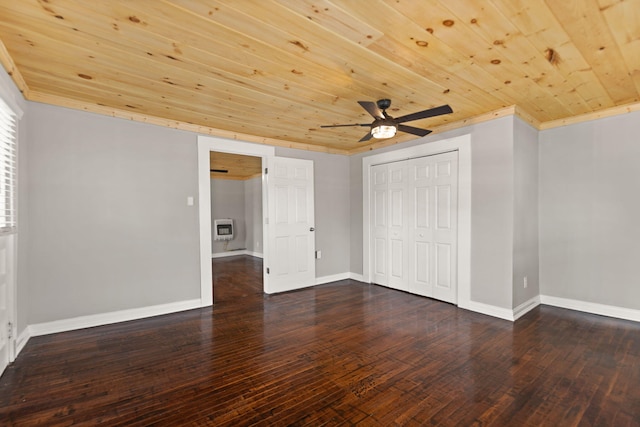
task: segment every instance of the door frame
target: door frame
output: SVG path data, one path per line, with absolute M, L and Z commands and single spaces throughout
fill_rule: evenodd
M 200 307 L 213 305 L 212 265 L 211 260 L 212 247 L 211 210 L 210 152 L 220 152 L 258 157 L 262 157 L 262 171 L 266 166 L 268 157 L 275 156 L 275 147 L 216 137 L 199 135 L 197 139 L 198 167 L 198 188 L 200 252 Z M 266 180 L 262 174 L 263 225 L 267 214 Z M 268 256 L 268 246 L 263 244 L 263 255 L 266 260 Z M 267 275 L 263 273 L 263 290 L 268 279 Z M 263 235 L 263 242 L 266 240 Z
M 363 184 L 363 279 L 365 283 L 371 283 L 372 267 L 370 245 L 370 169 L 373 165 L 404 160 L 454 151 L 458 151 L 458 224 L 457 305 L 462 308 L 469 308 L 471 300 L 470 270 L 471 266 L 471 134 L 466 134 L 460 136 L 422 144 L 406 148 L 369 156 L 363 158 L 362 174 Z
M 16 208 L 18 212 L 18 223 L 14 231 L 2 233 L 1 238 L 6 239 L 8 260 L 5 260 L 8 278 L 7 289 L 7 319 L 10 325 L 0 325 L 10 336 L 7 343 L 8 349 L 8 362 L 12 363 L 27 341 L 22 340 L 24 333 L 18 336 L 18 327 L 23 325 L 18 325 L 19 316 L 18 293 L 18 250 L 20 242 L 20 212 L 21 208 L 20 199 L 22 188 L 20 181 L 23 174 L 19 171 L 23 168 L 21 157 L 25 154 L 21 142 L 20 122 L 24 114 L 19 102 L 20 96 L 16 86 L 12 84 L 11 79 L 0 78 L 0 100 L 6 104 L 15 116 L 16 128 L 16 165 L 17 169 L 16 176 L 17 183 L 14 189 L 16 193 Z M 25 325 L 21 331 L 27 330 Z

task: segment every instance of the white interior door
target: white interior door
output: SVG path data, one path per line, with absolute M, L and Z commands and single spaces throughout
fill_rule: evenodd
M 408 166 L 411 185 L 411 194 L 409 200 L 409 211 L 411 215 L 409 241 L 411 256 L 409 292 L 429 297 L 433 296 L 432 286 L 433 256 L 433 219 L 434 215 L 433 199 L 434 195 L 433 182 L 433 168 L 428 156 L 410 160 Z
M 371 217 L 370 221 L 372 234 L 371 238 L 372 250 L 372 282 L 382 285 L 388 285 L 388 280 L 387 273 L 388 269 L 387 242 L 388 226 L 388 217 L 387 212 L 388 208 L 387 189 L 388 185 L 387 180 L 387 164 L 377 165 L 371 167 L 371 194 L 370 201 L 371 205 L 370 209 Z
M 409 160 L 409 186 L 412 190 L 409 202 L 410 219 L 411 223 L 409 238 L 411 249 L 409 291 L 418 294 L 453 303 L 457 301 L 456 277 L 457 265 L 457 152 L 451 152 L 435 156 L 423 157 Z
M 457 302 L 457 216 L 458 197 L 457 192 L 458 188 L 457 181 L 457 152 L 450 152 L 433 157 L 434 181 L 434 190 L 433 255 L 432 259 L 433 267 L 433 298 L 453 303 Z
M 265 292 L 269 293 L 280 292 L 315 285 L 315 238 L 313 161 L 308 160 L 274 157 L 270 157 L 268 161 L 267 186 L 267 197 L 268 215 L 265 226 L 265 245 L 269 245 L 265 261 L 265 272 L 267 279 L 265 283 Z
M 388 282 L 390 286 L 396 289 L 408 291 L 408 241 L 407 237 L 409 217 L 407 200 L 408 186 L 407 162 L 396 162 L 388 165 L 388 178 L 389 218 L 388 239 L 389 269 Z

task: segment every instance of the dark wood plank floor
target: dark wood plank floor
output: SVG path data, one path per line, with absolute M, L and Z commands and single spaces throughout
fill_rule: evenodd
M 261 260 L 241 256 L 214 261 L 216 307 L 31 339 L 14 364 L 0 377 L 0 425 L 77 425 L 235 425 L 293 426 L 348 425 L 377 426 L 400 425 L 511 426 L 640 426 L 640 324 L 543 306 L 539 307 L 514 324 L 458 309 L 451 305 L 356 281 L 344 281 L 274 296 L 261 294 Z

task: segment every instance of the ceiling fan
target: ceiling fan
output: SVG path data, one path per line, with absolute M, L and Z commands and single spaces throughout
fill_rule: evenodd
M 405 125 L 401 123 L 447 114 L 454 112 L 448 104 L 395 118 L 388 115 L 385 110 L 391 106 L 391 100 L 387 99 L 380 99 L 376 103 L 368 101 L 357 101 L 375 120 L 369 124 L 355 124 L 325 125 L 319 126 L 322 128 L 343 127 L 358 126 L 365 127 L 369 126 L 372 130 L 359 140 L 359 142 L 369 141 L 372 137 L 377 139 L 390 138 L 394 136 L 398 130 L 404 132 L 420 136 L 425 136 L 432 132 L 431 130 L 423 129 Z

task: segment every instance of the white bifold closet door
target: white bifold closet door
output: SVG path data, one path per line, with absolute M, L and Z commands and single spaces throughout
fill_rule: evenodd
M 453 303 L 457 301 L 457 151 L 380 165 L 371 166 L 371 234 L 372 274 L 373 282 L 393 288 Z

